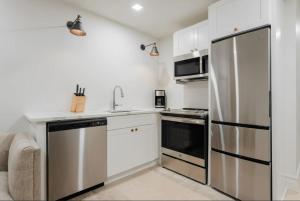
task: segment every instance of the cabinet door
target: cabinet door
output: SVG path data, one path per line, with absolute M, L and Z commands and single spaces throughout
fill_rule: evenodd
M 209 30 L 208 21 L 206 20 L 196 25 L 196 45 L 195 49 L 201 50 L 210 48 L 209 47 Z
M 135 139 L 135 145 L 136 149 L 134 149 L 134 152 L 136 152 L 136 158 L 137 164 L 136 166 L 144 164 L 152 161 L 158 158 L 158 133 L 157 129 L 158 129 L 156 125 L 148 125 L 146 126 L 142 126 L 135 128 L 135 133 L 134 131 Z
M 174 56 L 178 56 L 190 53 L 195 49 L 199 50 L 208 49 L 209 45 L 209 40 L 208 33 L 209 31 L 208 26 L 208 22 L 207 20 L 202 22 L 184 29 L 176 32 L 173 37 L 174 43 Z
M 156 125 L 147 125 L 145 126 L 127 128 L 109 131 L 108 134 L 108 177 L 124 172 L 138 166 L 154 160 L 158 158 L 158 134 Z
M 195 27 L 193 26 L 179 31 L 174 34 L 174 39 L 173 37 L 174 43 L 174 56 L 177 56 L 186 54 L 191 53 L 191 50 L 195 49 L 196 44 L 195 43 L 197 37 L 197 33 Z
M 224 0 L 219 2 L 218 2 L 209 7 L 209 13 L 210 29 L 211 39 L 214 39 L 226 36 L 232 34 L 250 29 L 270 23 L 269 22 L 269 14 L 268 10 L 269 0 Z

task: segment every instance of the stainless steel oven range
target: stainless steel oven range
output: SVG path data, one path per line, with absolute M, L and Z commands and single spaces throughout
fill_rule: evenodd
M 208 143 L 208 114 L 207 110 L 195 109 L 181 109 L 179 110 L 175 110 L 163 111 L 161 114 L 162 124 L 162 137 L 161 160 L 162 167 L 170 170 L 207 185 Z

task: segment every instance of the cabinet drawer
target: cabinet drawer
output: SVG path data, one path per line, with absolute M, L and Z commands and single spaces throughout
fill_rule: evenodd
M 107 128 L 108 126 L 108 130 L 114 130 L 118 129 L 134 127 L 144 125 L 156 124 L 157 122 L 157 115 L 155 114 L 140 114 L 138 115 L 133 115 L 121 116 L 111 117 L 107 118 L 108 123 Z
M 162 166 L 166 168 L 175 172 L 177 172 L 185 176 L 202 183 L 205 184 L 207 183 L 206 173 L 206 169 L 203 168 L 192 164 L 190 163 L 184 162 L 184 161 L 173 158 L 166 155 L 162 155 L 161 158 L 161 160 Z

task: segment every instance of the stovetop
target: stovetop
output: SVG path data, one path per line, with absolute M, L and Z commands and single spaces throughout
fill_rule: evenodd
M 207 109 L 193 108 L 185 108 L 181 109 L 167 109 L 161 112 L 161 113 L 166 114 L 172 114 L 185 115 L 192 116 L 203 117 L 207 117 L 208 115 L 208 111 Z

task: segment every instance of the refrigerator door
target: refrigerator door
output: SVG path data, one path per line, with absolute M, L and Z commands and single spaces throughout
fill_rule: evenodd
M 270 80 L 269 76 L 270 72 L 270 28 L 266 28 L 240 35 L 220 41 L 212 43 L 212 68 L 211 72 L 212 92 L 212 121 L 226 122 L 249 125 L 270 126 L 269 111 L 269 102 Z
M 218 152 L 212 151 L 211 158 L 212 163 L 211 172 L 211 185 L 215 188 L 227 194 L 240 200 L 271 200 L 271 165 L 262 164 L 249 161 L 223 154 Z
M 268 130 L 255 129 L 251 128 L 236 127 L 217 124 L 212 124 L 211 128 L 212 132 L 211 145 L 213 149 L 221 150 L 221 151 L 238 155 L 262 161 L 271 161 L 270 150 L 271 150 L 270 145 L 270 131 Z

